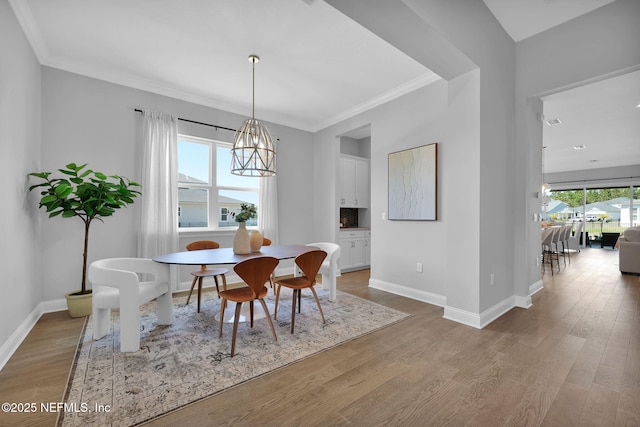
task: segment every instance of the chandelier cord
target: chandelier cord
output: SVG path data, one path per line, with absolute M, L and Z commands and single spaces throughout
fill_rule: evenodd
M 252 57 L 252 119 L 256 120 L 255 119 L 255 67 L 256 59 Z

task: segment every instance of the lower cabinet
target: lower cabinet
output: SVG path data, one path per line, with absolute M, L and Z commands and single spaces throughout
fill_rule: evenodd
M 340 243 L 341 253 L 339 261 L 339 267 L 342 271 L 368 268 L 370 264 L 370 238 L 371 234 L 370 230 L 342 230 L 340 233 L 339 245 Z

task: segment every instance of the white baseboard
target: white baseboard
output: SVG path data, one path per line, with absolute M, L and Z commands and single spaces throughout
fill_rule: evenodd
M 479 329 L 483 328 L 516 306 L 515 301 L 516 296 L 511 296 L 493 306 L 479 314 L 463 310 L 453 307 L 445 306 L 444 318 L 458 322 Z
M 530 298 L 532 296 L 543 289 L 543 281 L 541 280 L 539 280 L 531 285 L 530 285 L 529 290 L 529 294 Z
M 543 288 L 543 284 L 541 280 L 533 284 L 529 288 L 529 295 L 524 297 L 515 295 L 507 298 L 479 314 L 452 307 L 446 305 L 446 296 L 423 291 L 397 284 L 374 279 L 369 279 L 369 287 L 370 287 L 424 302 L 442 307 L 444 307 L 444 318 L 476 328 L 481 329 L 515 307 L 528 308 L 532 307 L 531 296 Z
M 46 301 L 38 304 L 27 316 L 5 343 L 0 348 L 0 370 L 4 369 L 3 368 L 30 332 L 40 318 L 45 313 L 67 310 L 66 299 L 61 299 L 59 300 Z
M 443 307 L 446 305 L 446 297 L 441 295 L 429 292 L 423 291 L 397 284 L 370 278 L 369 283 L 369 287 L 385 291 L 402 296 L 424 302 L 438 306 Z

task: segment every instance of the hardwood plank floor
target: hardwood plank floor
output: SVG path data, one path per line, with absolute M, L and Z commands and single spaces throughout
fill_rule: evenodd
M 617 251 L 593 248 L 572 255 L 571 262 L 554 276 L 543 274 L 544 290 L 533 296 L 533 307 L 527 310 L 515 308 L 481 331 L 443 319 L 442 308 L 368 288 L 369 270 L 344 274 L 337 282 L 340 290 L 413 314 L 409 319 L 224 392 L 149 423 L 153 426 L 184 425 L 230 425 L 307 426 L 320 425 L 369 426 L 374 425 L 413 426 L 437 425 L 468 426 L 640 426 L 640 276 L 619 274 Z M 61 402 L 83 320 L 70 318 L 63 312 L 44 315 L 11 359 L 0 373 L 0 402 Z M 57 414 L 38 412 L 28 414 L 0 413 L 0 426 L 52 426 Z

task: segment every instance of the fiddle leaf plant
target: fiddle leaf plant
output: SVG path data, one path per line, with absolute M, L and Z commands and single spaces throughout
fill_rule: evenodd
M 124 177 L 116 175 L 109 176 L 103 173 L 87 169 L 87 164 L 79 165 L 71 162 L 63 168 L 57 170 L 63 175 L 59 177 L 53 177 L 51 172 L 35 172 L 27 174 L 42 181 L 29 187 L 29 191 L 40 189 L 40 195 L 39 208 L 44 207 L 50 218 L 58 216 L 65 218 L 79 217 L 84 224 L 84 245 L 81 290 L 78 294 L 86 294 L 92 292 L 86 289 L 87 263 L 88 246 L 90 225 L 94 219 L 103 222 L 103 218 L 111 216 L 119 209 L 133 203 L 136 196 L 142 194 L 136 189 L 141 185 Z

